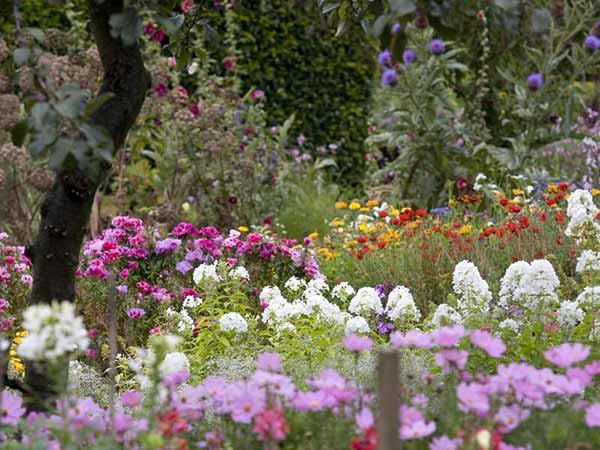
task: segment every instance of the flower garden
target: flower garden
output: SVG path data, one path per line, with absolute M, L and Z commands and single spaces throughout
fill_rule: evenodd
M 568 450 L 600 448 L 600 9 L 593 1 L 437 1 L 307 2 L 302 6 L 277 0 L 250 2 L 75 0 L 14 0 L 0 28 L 0 449 L 263 450 Z

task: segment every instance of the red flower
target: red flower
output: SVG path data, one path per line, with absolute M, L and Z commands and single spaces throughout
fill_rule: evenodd
M 545 203 L 547 204 L 545 205 L 552 206 L 556 204 L 556 201 L 555 200 L 550 198 L 551 199 L 547 199 Z
M 380 211 L 379 214 L 378 214 L 380 218 L 384 218 L 388 216 L 388 213 L 384 211 Z
M 557 223 L 564 223 L 564 214 L 562 213 L 558 213 L 556 214 L 555 214 L 554 218 Z
M 467 189 L 469 185 L 469 183 L 467 179 L 463 177 L 459 177 L 456 182 L 456 186 L 459 191 L 462 191 Z
M 558 186 L 561 191 L 566 192 L 568 189 L 568 184 L 564 182 L 562 183 L 560 183 L 559 186 Z
M 500 205 L 504 206 L 508 205 L 508 199 L 504 198 L 502 198 L 502 200 L 501 198 L 499 202 L 500 204 Z
M 509 207 L 509 211 L 512 213 L 517 213 L 521 212 L 521 208 L 519 206 L 515 205 L 510 205 Z
M 373 426 L 367 430 L 360 436 L 352 439 L 351 444 L 351 450 L 376 450 L 378 445 L 378 439 L 377 432 Z
M 417 213 L 415 214 L 420 217 L 424 217 L 428 214 L 427 213 L 425 210 L 421 209 L 417 209 L 415 213 Z

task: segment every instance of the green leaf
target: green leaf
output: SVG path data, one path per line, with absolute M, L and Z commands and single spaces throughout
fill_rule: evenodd
M 321 12 L 324 16 L 325 15 L 334 10 L 338 8 L 340 4 L 339 2 L 325 2 L 321 7 Z
M 494 0 L 494 4 L 499 7 L 505 10 L 511 10 L 519 6 L 521 2 L 521 0 Z
M 536 9 L 533 13 L 531 17 L 531 23 L 533 31 L 540 34 L 547 33 L 550 29 L 553 21 L 551 13 L 548 9 L 542 8 L 544 9 Z
M 28 131 L 28 125 L 26 120 L 20 122 L 12 129 L 11 134 L 12 141 L 14 145 L 19 146 L 23 145 L 26 136 Z
M 23 47 L 22 47 L 15 50 L 13 56 L 14 61 L 17 66 L 21 66 L 27 63 L 28 62 L 31 55 L 31 49 Z
M 385 27 L 389 21 L 390 20 L 390 16 L 386 14 L 379 16 L 375 21 L 372 28 L 372 33 L 374 37 L 378 37 L 382 34 Z
M 389 0 L 390 7 L 393 12 L 397 14 L 402 15 L 410 14 L 416 11 L 416 0 Z
M 51 170 L 58 171 L 62 168 L 64 161 L 69 153 L 70 151 L 68 147 L 62 145 L 52 150 L 49 156 L 48 165 Z
M 111 92 L 107 92 L 100 95 L 87 103 L 84 110 L 83 115 L 83 120 L 88 121 L 95 112 L 103 105 L 115 95 Z
M 184 14 L 179 14 L 169 17 L 157 17 L 156 22 L 165 28 L 165 29 L 169 34 L 174 35 L 179 31 L 184 22 L 185 18 Z
M 109 22 L 111 29 L 111 35 L 115 38 L 120 38 L 125 46 L 130 46 L 134 45 L 142 34 L 143 28 L 142 19 L 134 8 L 127 8 L 121 13 L 111 15 Z
M 337 37 L 341 35 L 345 30 L 347 28 L 348 22 L 344 20 L 339 23 L 337 27 L 335 36 Z

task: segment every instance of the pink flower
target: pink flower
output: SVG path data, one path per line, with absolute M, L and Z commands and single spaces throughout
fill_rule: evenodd
M 253 431 L 258 434 L 261 441 L 273 441 L 278 442 L 284 440 L 288 432 L 288 427 L 281 409 L 265 409 L 258 413 L 254 418 L 254 426 Z
M 372 413 L 370 409 L 366 407 L 362 407 L 364 408 L 356 415 L 355 419 L 357 425 L 361 431 L 365 431 L 374 426 L 374 418 Z
M 21 398 L 5 390 L 0 393 L 0 424 L 7 425 L 17 425 L 19 420 L 25 413 L 25 408 L 23 408 L 23 403 Z
M 594 403 L 587 408 L 585 418 L 586 425 L 591 428 L 592 427 L 600 427 L 600 403 Z
M 190 11 L 190 4 L 189 0 L 183 0 L 181 4 L 181 10 L 186 13 Z
M 128 308 L 127 313 L 128 317 L 133 320 L 137 320 L 144 316 L 145 314 L 145 310 L 140 308 Z
M 162 83 L 159 83 L 154 89 L 154 93 L 156 97 L 164 97 L 167 95 L 169 91 L 166 85 Z
M 527 419 L 530 414 L 529 410 L 521 408 L 518 404 L 514 404 L 509 406 L 501 406 L 498 410 L 494 418 L 496 423 L 499 424 L 499 430 L 503 433 L 508 433 L 518 427 L 520 423 Z
M 459 401 L 459 409 L 464 412 L 474 411 L 477 415 L 484 416 L 489 412 L 490 408 L 489 398 L 485 390 L 484 386 L 476 383 L 467 384 L 467 383 L 462 382 L 457 386 L 456 391 L 457 397 Z
M 552 348 L 544 352 L 544 356 L 547 361 L 556 366 L 562 368 L 566 368 L 572 365 L 585 360 L 590 354 L 590 346 L 585 346 L 580 343 L 571 344 L 567 343 Z
M 372 339 L 368 337 L 359 336 L 355 334 L 350 334 L 343 339 L 343 343 L 346 348 L 350 351 L 358 353 L 364 351 L 371 349 L 373 345 Z
M 120 397 L 121 404 L 126 407 L 136 407 L 141 405 L 142 394 L 138 391 L 130 390 L 131 391 L 126 391 L 121 394 Z
M 429 446 L 429 450 L 457 450 L 462 443 L 462 440 L 458 438 L 454 439 L 449 438 L 449 437 L 445 435 L 443 436 L 433 438 Z
M 505 352 L 506 346 L 500 338 L 496 338 L 492 336 L 489 332 L 482 330 L 476 330 L 471 333 L 470 339 L 472 344 L 482 349 L 488 353 L 491 357 L 498 358 Z
M 444 373 L 451 373 L 452 368 L 456 367 L 460 371 L 464 370 L 466 364 L 469 356 L 469 352 L 465 351 L 460 351 L 456 349 L 444 349 L 435 355 L 435 360 L 439 367 L 442 368 Z
M 390 339 L 391 343 L 396 347 L 407 346 L 419 348 L 424 348 L 428 349 L 433 347 L 433 343 L 432 334 L 423 332 L 416 330 L 410 330 L 405 334 L 399 332 L 395 332 L 391 334 Z
M 269 372 L 279 372 L 281 369 L 281 358 L 279 354 L 266 352 L 260 352 L 257 356 L 256 366 L 258 370 L 261 370 Z
M 465 328 L 461 325 L 455 325 L 443 327 L 433 332 L 434 338 L 434 342 L 438 345 L 445 347 L 452 347 L 456 345 L 465 334 Z
M 436 426 L 434 421 L 427 423 L 424 421 L 419 421 L 413 423 L 409 425 L 403 425 L 400 430 L 400 438 L 403 440 L 417 439 L 421 439 L 435 432 Z
M 265 92 L 262 90 L 255 90 L 251 93 L 250 97 L 253 102 L 255 102 L 259 99 L 264 97 L 265 96 Z
M 174 57 L 168 57 L 167 61 L 167 65 L 170 67 L 175 67 L 177 63 L 176 62 L 176 58 Z

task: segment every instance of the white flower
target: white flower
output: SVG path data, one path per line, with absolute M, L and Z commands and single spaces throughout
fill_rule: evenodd
M 345 282 L 341 282 L 333 288 L 331 293 L 333 298 L 336 298 L 342 301 L 346 301 L 349 297 L 355 295 L 355 290 L 349 283 Z
M 197 306 L 201 305 L 203 301 L 200 297 L 197 297 L 190 295 L 184 299 L 183 306 L 185 308 L 196 308 Z
M 515 296 L 519 291 L 523 277 L 529 272 L 530 268 L 529 262 L 521 261 L 517 261 L 508 267 L 500 283 L 499 302 L 500 306 L 507 308 L 515 303 Z
M 518 335 L 520 326 L 519 325 L 514 319 L 509 319 L 504 320 L 498 324 L 498 327 L 503 330 L 508 330 Z
M 438 306 L 431 320 L 432 325 L 436 328 L 440 328 L 444 326 L 455 324 L 462 324 L 462 318 L 459 312 L 449 305 L 444 303 L 439 305 Z
M 191 75 L 195 74 L 197 71 L 199 67 L 198 63 L 197 62 L 193 62 L 193 63 L 189 65 L 188 70 L 188 74 Z
M 559 323 L 562 328 L 572 328 L 582 321 L 584 317 L 584 313 L 582 309 L 579 308 L 579 304 L 575 301 L 563 301 L 560 306 L 558 312 L 557 319 Z
M 408 288 L 401 286 L 397 286 L 392 290 L 388 296 L 388 300 L 386 305 L 385 312 L 390 320 L 395 321 L 400 319 L 404 322 L 418 321 L 421 317 L 420 312 L 416 306 L 412 295 Z
M 186 309 L 182 308 L 179 314 L 180 320 L 178 323 L 177 328 L 178 331 L 181 332 L 185 331 L 185 330 L 193 325 L 193 320 Z
M 589 250 L 584 250 L 577 260 L 576 270 L 577 272 L 592 271 L 600 271 L 600 252 L 596 252 Z
M 489 304 L 492 299 L 492 295 L 489 289 L 487 282 L 483 280 L 476 266 L 472 263 L 468 261 L 461 261 L 456 266 L 453 275 L 453 288 L 458 298 L 458 308 L 465 317 L 480 317 L 488 312 L 489 308 Z
M 307 289 L 311 289 L 319 292 L 328 291 L 329 291 L 329 287 L 327 283 L 324 279 L 311 279 L 308 283 Z
M 218 275 L 216 263 L 211 264 L 201 264 L 194 270 L 193 275 L 193 280 L 196 285 L 200 284 L 206 280 L 211 281 L 220 281 L 221 279 L 220 275 Z
M 590 287 L 586 287 L 578 296 L 576 300 L 579 305 L 585 307 L 583 308 L 598 309 L 600 306 L 600 286 L 594 286 Z
M 184 353 L 180 352 L 173 352 L 169 353 L 166 353 L 164 358 L 159 367 L 160 374 L 162 378 L 172 374 L 184 371 L 184 370 L 189 372 L 190 364 L 189 360 Z
M 522 277 L 520 285 L 515 297 L 532 311 L 536 310 L 541 306 L 550 306 L 558 303 L 558 297 L 555 291 L 560 286 L 560 282 L 551 263 L 544 259 L 539 260 L 535 260 L 531 262 L 529 271 Z
M 567 236 L 574 237 L 580 240 L 592 237 L 597 240 L 600 227 L 594 220 L 599 208 L 594 204 L 592 194 L 586 190 L 578 189 L 570 195 L 568 201 L 567 214 L 570 220 L 565 233 Z
M 352 299 L 348 308 L 349 312 L 359 315 L 377 313 L 383 313 L 383 307 L 378 294 L 374 288 L 370 287 L 362 287 Z
M 306 288 L 306 284 L 307 285 L 305 281 L 295 276 L 293 276 L 287 280 L 285 284 L 285 288 L 293 292 L 296 292 L 302 289 L 302 288 Z
M 239 266 L 235 268 L 231 270 L 230 269 L 229 275 L 230 277 L 235 278 L 242 280 L 249 280 L 249 274 L 246 268 L 242 266 Z
M 341 324 L 345 321 L 345 317 L 338 306 L 329 302 L 325 297 L 318 292 L 310 289 L 307 289 L 304 294 L 305 298 L 306 311 L 308 314 L 312 313 L 316 313 L 317 317 L 324 320 Z
M 25 359 L 38 361 L 43 360 L 51 360 L 65 356 L 76 351 L 82 351 L 88 348 L 89 340 L 82 318 L 75 314 L 75 304 L 68 302 L 54 302 L 50 305 L 46 304 L 32 305 L 23 312 L 22 328 L 28 333 L 17 347 L 17 354 Z
M 260 300 L 268 305 L 272 303 L 275 300 L 285 300 L 280 291 L 278 287 L 267 286 L 264 287 L 259 295 Z
M 248 325 L 246 320 L 238 313 L 233 312 L 224 314 L 219 320 L 220 329 L 223 331 L 232 331 L 236 333 L 245 333 L 248 329 Z
M 355 316 L 348 319 L 345 326 L 345 335 L 356 334 L 366 334 L 370 332 L 370 329 L 367 321 L 363 317 L 359 316 Z

